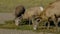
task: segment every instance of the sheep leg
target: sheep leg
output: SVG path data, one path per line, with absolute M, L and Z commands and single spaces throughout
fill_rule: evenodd
M 58 31 L 58 19 L 57 17 L 54 21 L 54 23 L 56 26 L 56 34 Z

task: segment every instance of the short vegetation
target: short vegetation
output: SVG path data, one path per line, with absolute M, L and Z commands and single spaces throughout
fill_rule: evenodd
M 15 7 L 21 4 L 25 6 L 25 8 L 36 7 L 34 6 L 39 6 L 43 5 L 45 8 L 48 4 L 49 6 L 49 3 L 56 1 L 54 0 L 0 0 L 0 12 L 13 12 L 15 9 Z

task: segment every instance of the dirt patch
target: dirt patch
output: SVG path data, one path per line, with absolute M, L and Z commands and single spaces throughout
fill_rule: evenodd
M 9 20 L 13 20 L 14 18 L 14 14 L 12 13 L 0 13 L 0 24 L 3 24 L 5 22 L 3 21 Z

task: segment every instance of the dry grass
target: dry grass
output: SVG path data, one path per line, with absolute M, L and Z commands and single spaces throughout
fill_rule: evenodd
M 16 6 L 21 4 L 25 6 L 25 8 L 35 7 L 36 6 L 40 6 L 41 4 L 41 2 L 44 7 L 46 7 L 48 5 L 50 5 L 48 4 L 52 2 L 56 0 L 0 0 L 0 12 L 13 12 L 14 11 Z

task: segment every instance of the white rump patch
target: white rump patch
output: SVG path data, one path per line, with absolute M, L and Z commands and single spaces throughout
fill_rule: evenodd
M 43 7 L 40 7 L 40 10 L 43 11 L 44 10 Z

